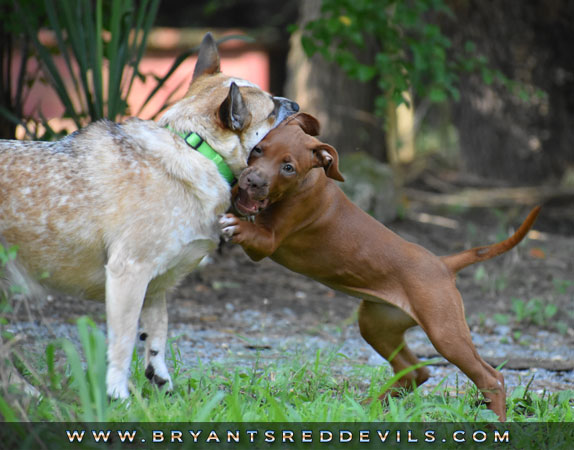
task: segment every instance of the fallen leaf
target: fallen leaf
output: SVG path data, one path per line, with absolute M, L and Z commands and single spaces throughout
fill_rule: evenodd
M 538 259 L 546 259 L 546 255 L 545 251 L 538 247 L 536 247 L 531 249 L 530 248 L 529 254 L 531 258 Z

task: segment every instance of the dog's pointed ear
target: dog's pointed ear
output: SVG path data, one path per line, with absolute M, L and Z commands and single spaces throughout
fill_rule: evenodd
M 335 180 L 343 182 L 344 178 L 340 172 L 338 166 L 339 159 L 338 154 L 335 148 L 325 143 L 321 143 L 313 148 L 313 167 L 323 167 L 327 176 Z
M 249 110 L 246 105 L 239 88 L 234 81 L 230 86 L 229 92 L 226 98 L 220 106 L 219 111 L 219 116 L 222 123 L 228 128 L 234 131 L 241 131 L 249 124 L 251 117 Z
M 293 117 L 292 122 L 297 123 L 302 129 L 305 133 L 310 135 L 315 136 L 319 135 L 320 131 L 320 125 L 318 120 L 313 116 L 309 114 L 305 113 L 298 113 Z
M 198 57 L 195 67 L 192 79 L 192 83 L 199 77 L 206 74 L 214 74 L 220 72 L 220 60 L 216 42 L 212 35 L 209 31 L 204 37 L 200 45 Z

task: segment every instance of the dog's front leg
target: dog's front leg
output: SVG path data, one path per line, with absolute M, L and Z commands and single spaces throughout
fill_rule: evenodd
M 142 311 L 142 319 L 143 331 L 140 336 L 140 339 L 145 340 L 145 374 L 148 379 L 160 387 L 165 386 L 169 392 L 172 388 L 172 381 L 165 362 L 165 353 L 166 347 L 168 318 L 165 291 L 161 293 L 147 294 Z
M 138 322 L 147 287 L 151 277 L 151 270 L 149 266 L 121 256 L 112 254 L 106 266 L 106 306 L 108 341 L 108 364 L 106 382 L 108 395 L 113 398 L 125 399 L 129 396 L 128 383 L 130 364 L 136 340 Z
M 219 223 L 224 237 L 231 240 L 234 244 L 240 244 L 251 259 L 257 261 L 272 255 L 279 246 L 280 242 L 274 230 L 263 227 L 253 223 L 242 220 L 233 214 L 226 214 L 220 218 Z

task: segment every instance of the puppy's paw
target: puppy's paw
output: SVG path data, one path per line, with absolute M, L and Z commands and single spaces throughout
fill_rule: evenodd
M 230 241 L 239 230 L 239 225 L 240 219 L 235 216 L 236 215 L 230 214 L 222 215 L 219 220 L 219 224 L 221 229 L 222 235 L 226 241 Z

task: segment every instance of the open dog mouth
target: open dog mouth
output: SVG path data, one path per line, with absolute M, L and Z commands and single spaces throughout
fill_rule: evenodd
M 239 187 L 237 195 L 234 201 L 234 205 L 237 211 L 241 214 L 245 216 L 249 216 L 256 215 L 266 208 L 269 202 L 269 198 L 260 199 L 256 200 L 251 198 L 248 191 L 240 188 Z

